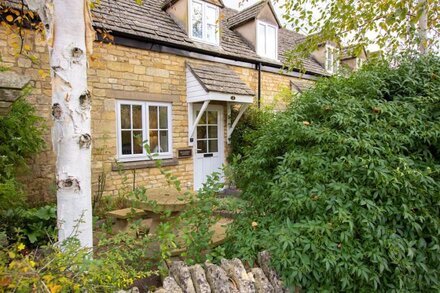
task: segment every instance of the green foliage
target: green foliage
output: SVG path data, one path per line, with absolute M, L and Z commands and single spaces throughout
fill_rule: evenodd
M 35 111 L 31 105 L 24 100 L 20 99 L 12 105 L 10 112 L 5 116 L 0 118 L 0 210 L 4 210 L 13 207 L 21 206 L 23 203 L 22 199 L 24 195 L 21 187 L 16 178 L 18 168 L 27 168 L 26 159 L 42 150 L 44 143 L 42 136 L 42 129 L 40 125 L 42 121 L 41 117 L 36 116 Z
M 114 249 L 102 251 L 93 258 L 90 257 L 90 250 L 80 247 L 79 242 L 72 238 L 63 245 L 63 250 L 57 245 L 51 245 L 35 251 L 28 251 L 23 243 L 17 243 L 0 251 L 0 291 L 10 292 L 111 292 L 131 286 L 136 278 L 148 276 L 151 272 L 147 271 L 139 272 L 129 265 L 118 249 Z
M 273 112 L 265 109 L 259 109 L 251 105 L 244 113 L 231 136 L 231 151 L 227 161 L 232 162 L 234 156 L 241 156 L 245 153 L 246 149 L 253 146 L 256 138 L 258 138 L 260 129 L 264 129 L 273 117 Z M 237 111 L 233 111 L 232 116 L 233 117 L 237 116 Z
M 21 186 L 17 179 L 17 174 L 28 168 L 26 160 L 43 149 L 44 143 L 42 136 L 41 118 L 36 115 L 33 107 L 22 98 L 12 105 L 9 113 L 5 116 L 0 118 L 0 149 L 0 231 L 6 234 L 9 241 L 13 241 L 21 240 L 30 245 L 46 244 L 49 238 L 54 235 L 56 223 L 55 207 L 49 206 L 33 209 L 26 209 L 24 199 L 25 195 Z M 23 96 L 27 95 L 28 88 L 23 92 Z
M 267 249 L 272 253 L 274 266 L 289 285 L 300 286 L 309 291 L 347 291 L 438 292 L 440 287 L 440 125 L 440 58 L 432 56 L 402 58 L 397 67 L 382 63 L 369 65 L 348 78 L 338 77 L 322 80 L 312 89 L 293 102 L 285 113 L 280 113 L 256 138 L 252 148 L 247 148 L 238 170 L 244 199 L 250 200 L 248 207 L 235 222 L 229 234 L 233 239 L 226 248 L 229 254 L 252 261 L 259 250 Z
M 303 58 L 307 58 L 323 43 L 329 41 L 339 42 L 343 40 L 345 44 L 353 45 L 350 55 L 359 56 L 363 49 L 370 45 L 378 47 L 386 52 L 393 53 L 410 49 L 418 49 L 422 46 L 433 51 L 439 46 L 440 26 L 440 6 L 438 1 L 427 0 L 423 1 L 401 0 L 380 2 L 376 0 L 352 1 L 348 2 L 344 0 L 290 0 L 278 1 L 284 13 L 281 17 L 298 32 L 305 33 L 307 37 L 287 55 L 287 67 L 297 67 L 303 65 Z M 421 22 L 425 24 L 427 34 L 424 38 L 420 28 Z M 427 18 L 422 18 L 423 13 Z
M 47 244 L 51 240 L 56 238 L 56 207 L 52 205 L 48 205 L 37 208 L 31 208 L 27 209 L 19 207 L 0 211 L 0 216 L 1 220 L 0 227 L 0 231 L 4 231 L 11 243 L 17 242 L 21 242 L 25 244 L 29 247 L 36 247 Z

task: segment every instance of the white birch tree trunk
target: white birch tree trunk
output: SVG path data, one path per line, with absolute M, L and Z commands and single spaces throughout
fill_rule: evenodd
M 93 247 L 92 226 L 91 183 L 91 126 L 90 95 L 87 89 L 87 53 L 91 53 L 94 37 L 87 0 L 28 0 L 29 8 L 37 12 L 45 26 L 46 36 L 50 57 L 52 92 L 52 114 L 54 122 L 52 133 L 52 140 L 56 157 L 57 202 L 58 232 L 60 244 L 70 237 L 76 237 L 80 242 L 82 247 Z
M 428 6 L 427 4 L 427 0 L 419 0 L 418 3 L 420 6 L 422 10 L 418 25 L 419 41 L 419 51 L 422 55 L 427 53 L 427 41 L 428 21 L 428 15 L 427 10 Z

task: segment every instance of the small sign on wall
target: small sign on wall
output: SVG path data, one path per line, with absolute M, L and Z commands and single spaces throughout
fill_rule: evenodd
M 188 148 L 184 149 L 179 149 L 177 150 L 178 154 L 178 158 L 191 158 L 192 156 L 192 148 Z

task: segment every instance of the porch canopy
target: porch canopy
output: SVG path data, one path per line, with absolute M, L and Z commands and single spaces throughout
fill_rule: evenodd
M 228 143 L 233 132 L 239 120 L 242 116 L 245 110 L 253 103 L 255 94 L 240 78 L 235 72 L 226 65 L 220 64 L 187 62 L 187 67 L 186 71 L 187 77 L 187 90 L 189 137 L 189 144 L 192 145 L 193 141 L 194 131 L 210 102 L 214 101 L 221 102 L 226 102 L 227 108 L 227 139 Z M 200 111 L 195 119 L 192 119 L 193 115 L 193 103 L 203 103 Z M 240 105 L 240 110 L 232 123 L 231 119 L 231 110 L 234 105 Z

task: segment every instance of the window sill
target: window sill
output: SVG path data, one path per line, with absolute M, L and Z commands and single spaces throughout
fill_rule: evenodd
M 156 162 L 156 160 L 144 160 L 140 161 L 118 162 L 112 163 L 112 171 L 128 170 L 141 169 L 155 168 L 157 167 Z M 161 159 L 161 166 L 165 167 L 170 166 L 175 166 L 179 164 L 178 160 L 176 158 L 172 158 L 170 159 Z

